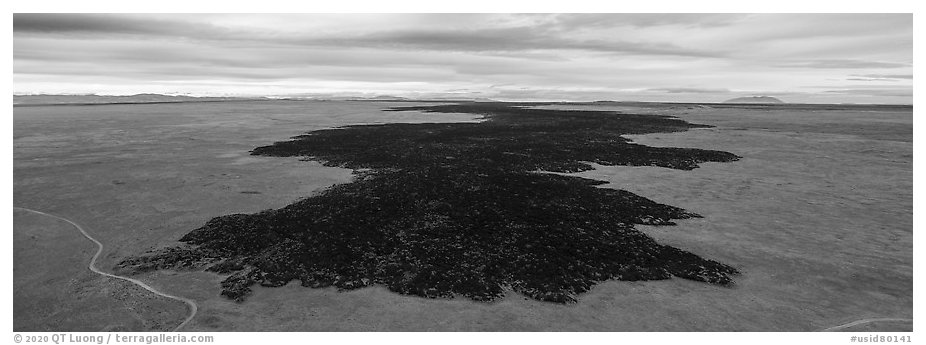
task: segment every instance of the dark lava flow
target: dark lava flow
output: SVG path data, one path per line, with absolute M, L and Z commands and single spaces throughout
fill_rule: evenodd
M 379 283 L 398 293 L 436 298 L 460 295 L 483 302 L 501 298 L 509 288 L 534 299 L 564 303 L 576 301 L 576 295 L 605 280 L 656 280 L 677 277 L 728 286 L 738 272 L 733 267 L 660 243 L 634 228 L 632 224 L 673 225 L 673 220 L 701 216 L 620 190 L 595 187 L 606 182 L 543 172 L 575 172 L 592 169 L 585 161 L 606 165 L 658 166 L 686 170 L 697 168 L 699 162 L 727 162 L 740 158 L 727 152 L 683 148 L 655 148 L 632 143 L 620 135 L 678 131 L 707 126 L 691 124 L 668 116 L 622 114 L 617 112 L 531 109 L 503 103 L 466 103 L 450 105 L 405 107 L 390 109 L 483 114 L 486 120 L 479 123 L 440 123 L 361 125 L 316 131 L 252 150 L 253 156 L 304 156 L 334 166 L 356 169 L 354 181 L 337 185 L 280 209 L 217 217 L 180 239 L 186 244 L 122 260 L 118 268 L 134 272 L 171 268 L 199 268 L 231 275 L 222 282 L 223 296 L 242 301 L 255 283 L 279 287 L 297 279 L 306 287 L 334 286 L 343 291 Z

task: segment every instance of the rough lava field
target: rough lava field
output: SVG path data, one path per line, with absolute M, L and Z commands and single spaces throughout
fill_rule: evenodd
M 567 303 L 599 282 L 613 279 L 630 281 L 667 279 L 673 276 L 727 286 L 732 285 L 736 268 L 661 244 L 633 228 L 633 224 L 674 225 L 674 220 L 701 216 L 624 191 L 594 187 L 604 182 L 544 172 L 570 173 L 592 169 L 586 162 L 607 165 L 659 166 L 684 170 L 696 169 L 698 163 L 732 161 L 740 158 L 727 152 L 679 148 L 654 148 L 631 143 L 620 135 L 676 131 L 702 127 L 667 117 L 625 114 L 613 112 L 530 109 L 499 103 L 464 104 L 394 108 L 389 110 L 479 114 L 486 117 L 481 123 L 363 125 L 318 131 L 252 150 L 252 155 L 308 157 L 332 166 L 354 169 L 358 174 L 353 182 L 336 186 L 280 209 L 218 217 L 179 239 L 193 246 L 168 248 L 120 262 L 120 269 L 136 271 L 179 268 L 200 268 L 224 274 L 235 272 L 222 283 L 224 296 L 242 301 L 255 283 L 274 288 L 298 279 L 306 288 L 335 286 L 342 291 L 380 284 L 397 293 L 436 298 L 460 295 L 474 300 L 489 301 L 504 297 L 509 289 L 538 300 Z

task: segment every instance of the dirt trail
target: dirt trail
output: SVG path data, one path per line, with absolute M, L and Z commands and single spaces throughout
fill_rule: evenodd
M 95 265 L 103 250 L 103 245 L 78 224 L 65 218 L 51 214 L 39 211 L 21 207 L 14 207 L 14 209 L 30 212 L 58 219 L 66 222 L 72 225 L 80 231 L 82 235 L 97 245 L 98 249 L 89 262 L 88 267 L 91 271 L 104 276 L 118 279 L 130 282 L 139 286 L 157 295 L 171 299 L 180 301 L 188 305 L 191 310 L 190 314 L 182 323 L 171 331 L 178 331 L 192 320 L 198 311 L 198 307 L 196 303 L 189 299 L 168 294 L 159 291 L 141 281 L 127 277 L 111 274 L 98 269 Z
M 820 331 L 827 332 L 836 331 L 847 328 L 859 325 L 875 322 L 908 322 L 912 323 L 914 321 L 911 319 L 895 318 L 872 318 L 868 319 L 864 319 L 855 321 L 841 325 L 836 326 L 827 328 Z

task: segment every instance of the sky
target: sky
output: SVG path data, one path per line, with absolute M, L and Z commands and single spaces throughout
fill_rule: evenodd
M 794 103 L 913 103 L 913 14 L 391 14 L 17 14 L 13 15 L 13 94 L 88 94 L 121 95 L 144 93 L 180 94 L 200 96 L 368 96 L 387 95 L 417 98 L 447 97 L 529 101 L 634 101 L 717 102 L 741 96 L 771 96 Z

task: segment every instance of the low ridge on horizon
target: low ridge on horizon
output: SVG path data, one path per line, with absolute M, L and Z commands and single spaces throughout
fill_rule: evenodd
M 767 96 L 748 96 L 746 97 L 739 97 L 727 100 L 722 103 L 787 103 L 775 97 Z
M 539 99 L 531 100 L 509 99 L 498 99 L 479 97 L 452 97 L 448 96 L 420 97 L 397 96 L 385 94 L 379 95 L 302 94 L 290 95 L 212 95 L 166 94 L 147 92 L 129 95 L 81 94 L 13 94 L 13 106 L 51 105 L 110 104 L 160 103 L 237 101 L 248 100 L 268 101 L 273 100 L 338 101 L 412 101 L 479 102 L 542 103 L 628 103 L 679 104 L 722 104 L 726 103 L 737 104 L 779 104 L 852 105 L 913 106 L 906 103 L 818 103 L 786 102 L 772 96 L 750 96 L 738 97 L 722 101 L 706 100 L 698 102 L 668 101 L 624 100 L 598 100 L 592 101 L 570 100 L 549 100 Z

